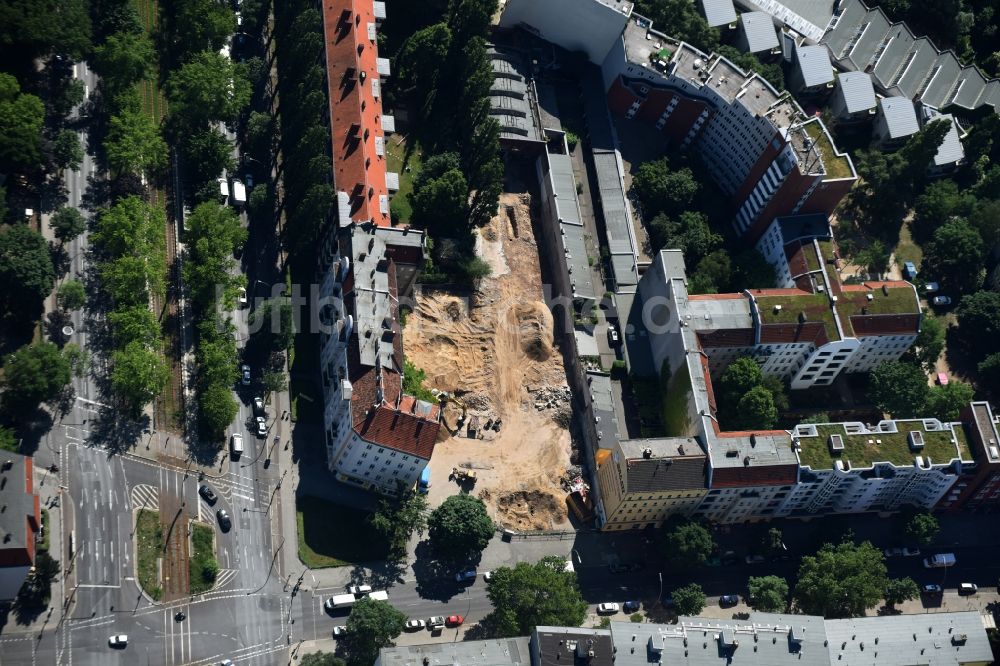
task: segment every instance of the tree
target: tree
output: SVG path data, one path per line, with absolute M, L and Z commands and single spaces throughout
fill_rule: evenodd
M 988 356 L 977 365 L 977 371 L 979 375 L 980 384 L 994 394 L 1000 393 L 1000 352 Z
M 288 386 L 288 382 L 287 375 L 281 371 L 270 370 L 264 373 L 262 377 L 262 383 L 267 394 L 276 393 L 287 390 Z
M 887 412 L 895 418 L 912 418 L 922 416 L 929 390 L 926 377 L 918 366 L 901 361 L 888 361 L 880 364 L 871 372 L 868 396 L 877 409 L 882 412 Z
M 397 76 L 403 97 L 408 101 L 408 107 L 412 108 L 422 122 L 429 120 L 436 103 L 436 98 L 440 88 L 437 83 L 440 75 L 441 65 L 447 55 L 451 42 L 451 32 L 446 23 L 438 23 L 412 33 L 403 44 L 395 60 L 397 67 Z
M 686 262 L 694 265 L 713 250 L 722 244 L 722 236 L 712 231 L 704 214 L 690 211 L 681 212 L 678 222 L 674 222 L 663 213 L 658 214 L 650 223 L 654 250 L 663 249 L 679 249 L 683 251 Z
M 735 404 L 741 397 L 753 388 L 762 384 L 764 376 L 760 364 L 750 356 L 742 356 L 733 361 L 724 371 L 716 385 L 723 402 Z
M 979 233 L 983 241 L 985 252 L 988 254 L 995 251 L 1000 241 L 1000 201 L 989 199 L 981 199 L 976 202 L 967 218 L 969 225 Z M 1000 180 L 1000 165 L 993 169 Z M 1000 199 L 1000 185 L 995 195 Z
M 289 299 L 284 297 L 277 297 L 265 300 L 255 309 L 251 317 L 249 329 L 252 333 L 264 336 L 272 350 L 286 350 L 291 348 L 296 332 L 293 307 Z
M 771 527 L 762 535 L 761 542 L 761 548 L 764 553 L 772 557 L 784 553 L 786 549 L 783 539 L 783 534 L 781 529 L 776 527 Z
M 750 246 L 734 256 L 733 261 L 733 275 L 731 283 L 742 289 L 767 289 L 774 288 L 776 277 L 773 265 L 767 261 L 761 253 Z
M 110 97 L 114 99 L 146 77 L 155 61 L 155 52 L 152 43 L 144 33 L 128 31 L 110 34 L 103 44 L 95 48 L 95 66 L 102 76 L 102 82 Z
M 926 312 L 921 320 L 920 330 L 911 350 L 915 358 L 925 372 L 933 372 L 936 366 L 936 362 L 944 348 L 946 332 L 941 320 Z
M 772 575 L 760 577 L 752 577 L 748 578 L 749 604 L 754 610 L 765 612 L 783 612 L 787 609 L 789 590 L 788 583 L 784 578 Z
M 84 155 L 83 149 L 80 143 L 80 138 L 74 130 L 66 129 L 59 132 L 54 141 L 52 147 L 52 153 L 55 164 L 58 168 L 63 169 L 78 170 L 83 159 Z
M 160 327 L 155 314 L 144 301 L 133 305 L 125 305 L 107 314 L 116 346 L 124 347 L 132 342 L 137 341 L 147 345 L 153 345 L 160 337 Z
M 371 525 L 389 542 L 391 556 L 395 559 L 405 558 L 407 545 L 413 532 L 422 535 L 427 525 L 426 514 L 427 508 L 427 500 L 424 494 L 419 493 L 399 482 L 397 486 L 397 491 L 395 497 L 382 497 L 379 501 L 376 509 L 369 517 Z
M 224 171 L 232 171 L 235 167 L 232 155 L 233 145 L 226 136 L 213 126 L 209 128 L 192 130 L 179 139 L 179 152 L 182 160 L 186 167 L 186 177 L 195 191 L 197 201 L 216 203 L 219 195 L 217 179 Z
M 946 422 L 957 420 L 962 409 L 968 406 L 974 397 L 974 391 L 971 385 L 953 380 L 946 385 L 936 386 L 929 389 L 925 408 L 926 415 L 934 417 Z
M 22 313 L 38 308 L 42 301 L 51 292 L 55 278 L 55 271 L 47 243 L 41 234 L 23 224 L 16 224 L 0 230 L 0 284 L 4 285 L 4 289 L 0 292 L 0 307 L 9 312 L 17 311 Z
M 166 82 L 166 91 L 171 113 L 186 128 L 205 128 L 212 122 L 232 122 L 249 102 L 251 94 L 250 84 L 241 69 L 234 66 L 231 60 L 214 50 L 199 52 L 177 70 L 172 72 Z
M 469 229 L 468 210 L 468 185 L 461 169 L 458 155 L 454 153 L 445 153 L 428 158 L 414 180 L 413 191 L 409 196 L 413 212 L 411 220 L 414 225 L 432 230 L 443 235 L 458 235 Z
M 923 547 L 929 546 L 936 537 L 940 529 L 938 521 L 931 513 L 925 510 L 911 510 L 903 513 L 903 517 L 905 521 L 903 529 L 905 536 Z
M 636 4 L 636 12 L 651 19 L 658 29 L 665 30 L 675 39 L 681 40 L 706 53 L 710 53 L 718 49 L 719 41 L 719 31 L 715 28 L 710 27 L 705 19 L 692 4 L 684 0 L 642 0 Z
M 909 138 L 904 146 L 898 151 L 899 163 L 898 171 L 903 180 L 903 184 L 907 189 L 908 196 L 919 192 L 926 181 L 927 171 L 951 127 L 952 120 L 943 118 L 938 118 L 927 123 L 916 133 Z
M 183 62 L 192 59 L 205 52 L 218 52 L 237 28 L 234 14 L 228 3 L 223 3 L 212 0 L 179 0 L 170 4 L 164 14 L 164 30 L 168 50 L 176 62 Z
M 744 429 L 768 429 L 773 428 L 777 421 L 778 413 L 774 403 L 773 393 L 763 386 L 757 386 L 742 396 L 737 404 L 737 411 L 739 415 L 739 422 Z
M 479 553 L 486 547 L 494 533 L 494 524 L 489 516 L 482 500 L 471 495 L 461 494 L 448 497 L 442 504 L 432 511 L 428 519 L 429 535 L 430 541 L 437 553 L 457 559 L 465 557 L 472 553 Z
M 169 377 L 170 373 L 162 356 L 155 350 L 140 342 L 135 341 L 114 352 L 112 358 L 111 386 L 133 414 L 137 413 L 162 391 Z
M 461 263 L 461 269 L 468 281 L 476 285 L 479 281 L 488 277 L 492 274 L 492 268 L 490 264 L 479 256 L 474 256 L 469 258 Z
M 690 279 L 689 288 L 690 293 L 699 294 L 705 294 L 718 293 L 727 289 L 731 283 L 732 267 L 732 262 L 727 252 L 721 249 L 713 252 L 701 259 Z
M 790 408 L 790 403 L 786 388 L 786 382 L 779 377 L 774 375 L 768 375 L 763 378 L 762 385 L 765 388 L 771 393 L 773 403 L 778 413 L 782 413 L 787 412 Z
M 0 171 L 7 172 L 36 166 L 40 160 L 40 142 L 44 123 L 45 109 L 41 100 L 36 96 L 21 92 L 17 79 L 8 74 L 0 72 Z
M 327 653 L 320 651 L 319 652 L 304 654 L 299 664 L 301 666 L 346 666 L 346 662 L 332 653 Z
M 957 312 L 958 327 L 957 331 L 959 339 L 973 360 L 981 360 L 993 353 L 1000 351 L 1000 293 L 991 291 L 981 291 L 964 298 Z
M 6 427 L 0 426 L 0 450 L 15 452 L 19 452 L 20 444 L 18 439 L 14 430 Z
M 199 416 L 199 424 L 204 432 L 214 439 L 218 439 L 239 413 L 239 407 L 229 386 L 213 383 L 200 390 L 198 394 Z
M 888 579 L 884 593 L 886 605 L 892 610 L 895 605 L 918 597 L 921 592 L 916 582 L 912 578 L 906 577 L 904 578 Z
M 800 612 L 831 618 L 863 616 L 867 608 L 875 606 L 882 597 L 888 581 L 882 552 L 867 541 L 857 545 L 847 540 L 837 545 L 825 544 L 815 556 L 803 556 L 794 596 Z
M 854 263 L 863 268 L 870 273 L 881 274 L 887 270 L 890 257 L 890 253 L 882 242 L 878 239 L 874 239 L 866 246 L 857 252 L 854 257 Z
M 6 357 L 3 367 L 3 405 L 8 413 L 15 416 L 23 416 L 34 412 L 41 403 L 51 401 L 57 398 L 60 392 L 71 381 L 71 367 L 69 361 L 56 345 L 49 342 L 39 342 L 21 348 Z
M 354 604 L 346 623 L 347 634 L 346 639 L 341 641 L 345 646 L 351 664 L 372 664 L 378 656 L 380 648 L 394 646 L 394 640 L 403 630 L 407 619 L 405 615 L 384 601 L 375 600 L 369 597 L 363 597 Z
M 139 176 L 164 168 L 167 162 L 168 149 L 157 127 L 150 116 L 140 108 L 128 107 L 110 118 L 108 133 L 104 143 L 109 165 L 117 175 L 128 174 Z
M 715 545 L 710 532 L 704 526 L 685 517 L 676 515 L 670 517 L 664 526 L 662 548 L 665 558 L 670 565 L 679 568 L 689 568 L 704 565 L 714 549 Z
M 692 583 L 675 589 L 671 594 L 677 614 L 684 616 L 697 616 L 702 612 L 706 604 L 706 596 L 701 586 L 696 583 Z
M 63 244 L 70 242 L 82 234 L 86 229 L 86 220 L 83 215 L 77 208 L 69 207 L 62 207 L 55 211 L 50 218 L 50 225 L 56 238 Z
M 195 301 L 202 307 L 216 299 L 217 291 L 221 288 L 227 302 L 235 297 L 236 288 L 243 284 L 244 277 L 232 274 L 235 263 L 233 256 L 234 249 L 246 242 L 247 232 L 241 225 L 239 218 L 232 208 L 213 202 L 206 202 L 197 206 L 187 220 L 188 234 L 188 247 L 191 260 L 184 264 L 185 277 Z
M 57 294 L 57 299 L 60 307 L 69 310 L 75 310 L 83 307 L 86 301 L 86 294 L 83 284 L 77 280 L 68 280 L 60 285 Z
M 566 560 L 557 556 L 547 556 L 535 563 L 519 562 L 513 567 L 501 567 L 493 571 L 487 593 L 494 609 L 483 623 L 493 628 L 498 636 L 508 637 L 525 635 L 538 626 L 580 626 L 586 617 L 587 607 L 578 586 L 576 574 L 566 568 Z
M 971 194 L 959 190 L 957 183 L 951 179 L 946 178 L 931 182 L 920 196 L 916 198 L 914 206 L 914 219 L 911 227 L 914 235 L 920 242 L 925 242 L 931 238 L 935 229 L 957 217 L 963 217 L 969 214 L 976 200 Z
M 956 219 L 941 226 L 934 232 L 931 242 L 924 246 L 923 269 L 933 275 L 938 276 L 942 284 L 961 294 L 971 293 L 983 284 L 983 272 L 981 268 L 985 254 L 982 238 L 979 233 L 963 220 Z
M 658 160 L 644 163 L 640 165 L 633 180 L 631 190 L 641 203 L 644 217 L 652 219 L 661 212 L 671 217 L 678 216 L 685 211 L 699 191 L 699 186 L 690 169 L 684 168 L 675 171 L 671 170 L 666 157 Z
M 5 47 L 15 46 L 20 48 L 9 51 L 13 53 L 23 48 L 29 51 L 29 56 L 44 55 L 52 53 L 68 55 L 79 61 L 90 49 L 91 24 L 86 2 L 82 0 L 4 0 L 0 5 L 0 43 Z

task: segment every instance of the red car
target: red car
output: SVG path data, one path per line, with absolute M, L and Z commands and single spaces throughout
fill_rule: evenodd
M 457 627 L 461 625 L 464 621 L 464 617 L 460 615 L 452 615 L 447 617 L 446 622 L 446 627 Z

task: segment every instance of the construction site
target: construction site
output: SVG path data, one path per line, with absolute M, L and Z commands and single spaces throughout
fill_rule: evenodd
M 491 265 L 492 273 L 471 292 L 424 286 L 415 293 L 415 309 L 408 317 L 404 339 L 406 359 L 425 371 L 427 387 L 444 393 L 443 427 L 431 461 L 430 505 L 436 506 L 449 496 L 465 490 L 483 499 L 496 521 L 505 528 L 520 531 L 570 529 L 566 500 L 569 483 L 580 474 L 572 463 L 570 396 L 560 350 L 553 347 L 553 320 L 543 297 L 538 248 L 533 227 L 536 222 L 528 194 L 503 194 L 498 215 L 479 231 L 477 254 Z

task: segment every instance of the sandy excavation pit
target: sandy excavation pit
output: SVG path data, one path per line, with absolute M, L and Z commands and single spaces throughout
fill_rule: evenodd
M 476 294 L 466 295 L 429 287 L 416 294 L 416 309 L 408 316 L 404 335 L 405 357 L 427 373 L 427 386 L 451 393 L 462 403 L 450 402 L 444 408 L 445 438 L 437 444 L 431 461 L 432 481 L 430 496 L 432 507 L 460 490 L 457 482 L 447 479 L 453 467 L 476 470 L 477 482 L 466 489 L 484 499 L 498 523 L 516 530 L 568 529 L 567 510 L 560 480 L 570 465 L 570 434 L 566 427 L 569 404 L 561 352 L 553 346 L 553 318 L 543 301 L 537 244 L 533 236 L 528 195 L 503 194 L 498 215 L 480 233 L 476 252 L 493 266 L 493 276 L 483 280 Z M 478 423 L 478 438 L 469 439 L 466 426 Z M 484 428 L 500 418 L 500 430 Z M 455 428 L 465 412 L 464 426 L 453 435 Z M 538 395 L 549 396 L 542 404 Z

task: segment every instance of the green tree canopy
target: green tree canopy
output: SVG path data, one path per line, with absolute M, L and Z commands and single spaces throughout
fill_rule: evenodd
M 75 310 L 81 308 L 86 302 L 86 293 L 83 284 L 78 280 L 68 280 L 60 285 L 57 294 L 57 299 L 60 307 L 69 310 Z
M 45 113 L 44 105 L 38 97 L 21 92 L 20 86 L 16 78 L 0 71 L 0 170 L 7 171 L 34 167 L 41 160 L 40 145 Z
M 151 173 L 164 168 L 167 162 L 168 149 L 157 127 L 150 116 L 141 109 L 128 106 L 110 118 L 108 133 L 104 144 L 109 165 L 117 175 L 128 174 L 137 176 Z
M 299 666 L 346 666 L 346 662 L 332 653 L 328 653 L 320 651 L 318 652 L 310 653 L 303 655 L 302 659 L 299 663 Z
M 15 452 L 19 452 L 20 447 L 20 443 L 14 430 L 0 425 L 0 450 Z
M 767 261 L 759 251 L 752 247 L 748 247 L 733 257 L 733 275 L 731 284 L 738 285 L 740 289 L 767 289 L 776 287 L 776 277 L 773 265 Z
M 133 414 L 140 412 L 142 408 L 160 393 L 168 380 L 170 373 L 162 356 L 155 349 L 136 341 L 113 353 L 112 362 L 111 385 L 115 392 Z
M 56 238 L 64 244 L 70 242 L 82 234 L 86 229 L 86 220 L 82 213 L 76 208 L 70 207 L 63 207 L 56 210 L 50 218 L 50 225 Z
M 678 170 L 671 170 L 667 157 L 655 161 L 642 163 L 639 167 L 633 179 L 631 191 L 638 199 L 642 205 L 643 215 L 651 220 L 660 213 L 665 213 L 670 217 L 679 217 L 681 213 L 685 212 L 699 191 L 699 186 L 691 170 L 685 167 Z
M 435 551 L 445 556 L 460 558 L 483 551 L 494 534 L 494 524 L 487 513 L 485 505 L 479 498 L 465 494 L 451 495 L 439 506 L 432 511 L 428 519 L 429 537 Z
M 366 665 L 374 663 L 381 648 L 393 646 L 396 637 L 403 631 L 407 617 L 388 603 L 367 597 L 363 597 L 354 604 L 346 623 L 347 635 L 345 640 L 341 640 L 351 664 Z
M 685 0 L 639 0 L 636 4 L 636 12 L 652 20 L 656 29 L 663 30 L 673 38 L 686 42 L 706 53 L 716 51 L 719 47 L 719 30 L 711 27 L 695 6 Z
M 752 577 L 748 579 L 749 603 L 754 610 L 766 612 L 784 612 L 788 606 L 789 588 L 788 583 L 784 578 L 772 575 L 760 577 Z
M 151 40 L 144 33 L 127 31 L 110 34 L 104 42 L 95 49 L 95 67 L 102 77 L 102 82 L 110 97 L 114 99 L 131 88 L 135 84 L 146 77 L 155 61 L 156 56 Z
M 980 234 L 963 220 L 956 219 L 946 223 L 938 228 L 933 234 L 932 240 L 924 246 L 923 270 L 929 274 L 938 277 L 941 283 L 956 293 L 964 294 L 973 292 L 982 285 L 984 276 L 982 268 L 985 250 Z
M 458 155 L 454 153 L 445 153 L 429 157 L 414 179 L 413 190 L 409 196 L 413 212 L 411 222 L 416 226 L 428 229 L 440 234 L 450 236 L 459 235 L 469 229 L 468 185 L 461 169 Z
M 55 277 L 55 271 L 47 243 L 41 234 L 23 224 L 15 224 L 5 228 L 0 228 L 0 282 L 4 287 L 0 292 L 0 306 L 8 312 L 26 312 L 39 308 L 43 299 L 48 296 L 52 289 Z
M 169 4 L 164 12 L 164 33 L 167 43 L 167 48 L 175 62 L 183 62 L 196 59 L 200 55 L 206 52 L 216 53 L 221 49 L 237 28 L 234 13 L 229 4 L 212 0 L 177 0 Z
M 7 47 L 25 47 L 35 55 L 45 55 L 53 53 L 71 56 L 75 60 L 82 59 L 91 48 L 91 23 L 85 0 L 1 0 L 0 5 L 0 45 Z
M 760 365 L 753 357 L 744 356 L 738 358 L 727 367 L 716 384 L 716 389 L 719 393 L 723 401 L 735 403 L 745 394 L 753 388 L 762 384 L 764 376 Z
M 249 328 L 252 334 L 258 334 L 264 336 L 272 350 L 280 350 L 291 349 L 296 332 L 294 309 L 290 300 L 285 297 L 276 297 L 265 300 L 259 304 L 251 315 Z
M 57 134 L 55 139 L 52 144 L 52 155 L 53 161 L 59 169 L 65 169 L 78 170 L 84 156 L 83 148 L 80 142 L 80 137 L 75 131 L 68 129 L 64 129 Z
M 381 497 L 375 510 L 370 516 L 371 525 L 390 543 L 390 554 L 394 559 L 401 560 L 406 556 L 408 542 L 413 532 L 422 535 L 427 525 L 426 515 L 427 507 L 427 500 L 425 495 L 417 492 L 400 482 L 395 497 Z
M 41 403 L 51 401 L 57 398 L 60 392 L 71 381 L 71 365 L 69 359 L 55 344 L 48 342 L 40 342 L 22 347 L 5 358 L 3 368 L 3 406 L 8 413 L 15 417 L 23 417 L 35 411 Z
M 919 545 L 923 547 L 929 546 L 936 537 L 939 532 L 940 528 L 938 521 L 929 511 L 923 510 L 911 510 L 903 513 L 902 516 L 904 520 L 904 533 L 906 537 Z
M 977 369 L 979 377 L 979 386 L 984 387 L 994 395 L 1000 393 L 1000 352 L 995 352 L 984 359 L 978 364 Z
M 213 50 L 199 52 L 177 70 L 173 71 L 167 80 L 165 89 L 171 112 L 185 128 L 204 128 L 213 122 L 232 122 L 249 102 L 251 93 L 250 85 L 241 68 L 236 67 L 231 60 Z
M 838 545 L 825 544 L 815 556 L 803 556 L 794 595 L 798 607 L 801 612 L 830 618 L 862 616 L 868 608 L 875 606 L 882 597 L 888 583 L 887 571 L 881 551 L 867 541 L 859 545 L 846 541 Z
M 894 608 L 896 604 L 917 598 L 921 592 L 917 584 L 912 578 L 907 577 L 899 578 L 889 579 L 884 592 L 884 596 L 886 604 L 889 608 Z
M 709 226 L 707 216 L 700 212 L 686 211 L 681 213 L 677 221 L 673 221 L 663 213 L 658 214 L 650 223 L 651 239 L 654 250 L 665 249 L 679 249 L 683 251 L 685 262 L 695 265 L 704 257 L 722 244 L 722 236 L 714 232 Z
M 879 411 L 889 413 L 895 418 L 912 418 L 922 416 L 927 400 L 929 389 L 926 376 L 918 366 L 901 361 L 887 361 L 879 364 L 870 374 L 869 398 Z
M 201 389 L 198 394 L 199 410 L 199 424 L 205 434 L 216 440 L 220 438 L 239 413 L 239 406 L 234 397 L 230 386 L 213 383 Z
M 958 327 L 957 331 L 958 337 L 971 357 L 977 361 L 993 353 L 1000 351 L 1000 293 L 991 291 L 980 291 L 964 298 L 957 311 Z
M 494 628 L 498 636 L 524 636 L 537 626 L 580 626 L 586 617 L 587 605 L 581 596 L 575 572 L 566 570 L 566 561 L 557 555 L 540 559 L 537 563 L 519 562 L 513 568 L 501 567 L 492 572 L 488 593 L 494 609 L 483 624 Z
M 403 44 L 395 60 L 398 64 L 396 74 L 403 96 L 422 122 L 428 122 L 434 109 L 437 93 L 440 89 L 438 81 L 441 64 L 447 55 L 451 42 L 451 31 L 446 23 L 437 23 L 412 33 Z
M 920 329 L 911 351 L 925 372 L 933 372 L 936 366 L 936 362 L 944 348 L 946 332 L 941 320 L 926 312 L 921 320 Z
M 197 206 L 187 220 L 188 236 L 187 244 L 191 260 L 184 263 L 185 277 L 195 301 L 201 306 L 214 301 L 218 290 L 222 290 L 228 300 L 233 299 L 237 287 L 244 283 L 243 276 L 232 274 L 235 263 L 233 256 L 235 248 L 242 245 L 247 240 L 247 231 L 241 225 L 239 218 L 232 208 L 213 202 L 206 202 Z
M 109 313 L 108 320 L 111 325 L 114 341 L 118 347 L 124 347 L 135 340 L 149 346 L 156 343 L 160 335 L 160 328 L 156 316 L 146 302 L 131 305 L 125 305 Z
M 917 197 L 914 206 L 914 219 L 912 225 L 913 233 L 921 242 L 925 242 L 931 238 L 935 229 L 957 217 L 965 217 L 970 213 L 976 200 L 974 196 L 966 191 L 960 191 L 957 184 L 954 180 L 946 178 L 931 182 L 921 195 Z
M 707 255 L 700 260 L 689 282 L 689 292 L 695 294 L 710 294 L 724 292 L 728 289 L 732 281 L 732 261 L 729 255 L 725 250 L 719 249 Z
M 666 560 L 672 566 L 678 568 L 689 568 L 704 565 L 715 546 L 711 533 L 701 524 L 684 517 L 676 515 L 668 519 L 663 529 L 662 549 Z
M 186 167 L 185 178 L 191 185 L 199 202 L 218 202 L 219 186 L 217 180 L 224 171 L 232 171 L 235 167 L 232 155 L 233 145 L 225 135 L 214 127 L 192 130 L 180 138 L 178 149 L 182 160 Z
M 706 596 L 701 586 L 695 582 L 690 584 L 677 588 L 671 594 L 674 603 L 674 607 L 678 615 L 689 616 L 697 616 L 704 610 L 706 603 Z
M 968 406 L 974 397 L 974 391 L 971 385 L 953 379 L 946 385 L 929 388 L 925 409 L 926 415 L 934 417 L 946 422 L 957 420 L 962 409 Z
M 778 414 L 771 391 L 764 386 L 756 386 L 742 396 L 737 404 L 737 410 L 739 421 L 744 429 L 772 429 L 777 422 Z

